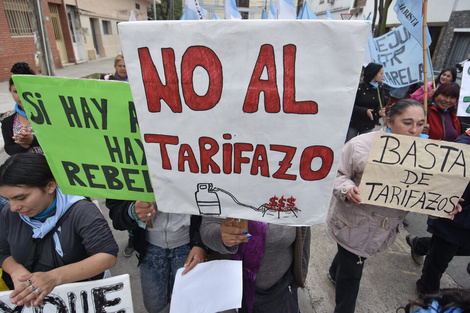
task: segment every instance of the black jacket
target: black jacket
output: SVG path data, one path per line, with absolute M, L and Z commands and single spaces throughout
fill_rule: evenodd
M 370 130 L 374 128 L 379 118 L 378 114 L 381 109 L 379 99 L 380 94 L 380 101 L 382 101 L 382 108 L 384 105 L 383 103 L 385 95 L 383 89 L 383 84 L 379 83 L 379 87 L 376 89 L 372 87 L 369 83 L 363 82 L 359 84 L 357 92 L 352 114 L 350 123 L 350 127 L 357 129 L 361 131 Z M 367 109 L 373 109 L 374 111 L 375 120 L 371 120 L 367 114 Z
M 470 183 L 466 188 L 462 196 L 464 201 L 460 203 L 462 207 L 462 212 L 456 214 L 453 220 L 445 218 L 428 218 L 428 231 L 433 234 L 447 241 L 470 250 Z M 470 136 L 465 132 L 454 141 L 458 143 L 470 144 Z
M 19 153 L 23 153 L 27 152 L 29 148 L 25 148 L 15 142 L 13 138 L 13 128 L 14 120 L 16 113 L 7 117 L 2 120 L 2 132 L 4 140 L 4 147 L 7 154 L 11 156 L 11 155 Z M 33 141 L 30 147 L 39 146 L 39 143 L 35 135 Z

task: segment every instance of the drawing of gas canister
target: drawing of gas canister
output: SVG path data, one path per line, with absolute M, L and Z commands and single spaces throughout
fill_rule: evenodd
M 195 194 L 196 201 L 201 215 L 220 215 L 221 211 L 220 202 L 217 193 L 213 189 L 212 183 L 199 183 L 197 186 L 197 190 Z

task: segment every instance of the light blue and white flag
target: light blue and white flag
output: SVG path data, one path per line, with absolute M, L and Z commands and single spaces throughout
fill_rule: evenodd
M 263 8 L 262 13 L 261 19 L 268 19 L 269 18 L 268 15 L 264 9 Z
M 316 14 L 312 11 L 307 2 L 304 2 L 304 5 L 302 11 L 301 9 L 302 14 L 300 18 L 301 19 L 319 19 Z
M 330 11 L 328 9 L 326 10 L 327 20 L 334 20 L 334 19 Z
M 131 13 L 128 21 L 130 22 L 137 21 L 135 14 L 133 10 L 131 10 Z
M 303 14 L 303 12 L 305 8 L 305 1 L 302 7 L 301 7 L 297 15 L 296 19 L 301 19 Z
M 369 38 L 368 47 L 371 59 L 370 61 L 384 65 L 384 77 L 383 82 L 392 87 L 397 88 L 424 81 L 424 71 L 422 53 L 422 47 L 418 42 L 407 30 L 402 24 L 400 26 L 389 32 L 379 37 L 373 38 Z M 432 62 L 428 53 L 427 68 L 428 78 L 432 78 L 433 74 L 432 67 Z
M 402 24 L 411 34 L 419 43 L 423 47 L 423 0 L 397 0 L 394 9 L 396 11 L 398 19 Z M 429 31 L 426 26 L 426 44 L 428 47 L 431 43 L 431 37 Z
M 225 19 L 242 19 L 242 18 L 237 8 L 235 0 L 224 0 L 225 10 Z
M 180 20 L 203 20 L 205 16 L 205 10 L 199 5 L 198 0 L 186 0 L 183 14 Z
M 296 19 L 296 13 L 295 6 L 292 0 L 278 0 L 278 19 Z
M 213 15 L 212 19 L 213 17 L 213 20 L 220 20 L 221 19 L 214 11 Z
M 268 13 L 268 19 L 277 19 L 277 9 L 275 5 L 273 0 L 270 0 L 270 7 Z

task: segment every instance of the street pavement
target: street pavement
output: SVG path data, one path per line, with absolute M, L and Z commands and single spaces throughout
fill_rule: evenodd
M 406 305 L 409 301 L 417 298 L 415 283 L 420 276 L 421 266 L 414 263 L 410 256 L 410 249 L 405 240 L 406 235 L 410 233 L 421 236 L 429 235 L 426 231 L 426 215 L 410 213 L 407 218 L 410 224 L 407 228 L 401 228 L 396 241 L 391 247 L 384 252 L 380 253 L 365 261 L 364 271 L 356 307 L 356 313 L 384 313 L 395 312 L 398 307 Z M 309 271 L 305 288 L 299 291 L 299 299 L 301 312 L 324 313 L 331 313 L 334 309 L 334 301 L 335 293 L 333 284 L 328 279 L 326 274 L 337 249 L 336 244 L 328 234 L 325 224 L 312 226 L 311 253 Z M 127 232 L 113 231 L 120 248 L 117 265 L 110 270 L 114 276 L 126 273 L 130 274 L 134 309 L 136 313 L 146 313 L 142 301 L 142 294 L 136 256 L 128 258 L 123 256 L 122 252 L 127 242 Z M 69 66 L 56 70 L 56 75 L 60 77 L 81 78 L 96 73 L 110 73 L 113 68 L 113 59 L 100 59 L 95 61 Z M 470 276 L 466 271 L 467 265 L 470 261 L 470 257 L 456 257 L 441 281 L 441 288 L 462 286 L 470 289 Z M 8 90 L 8 82 L 1 82 L 0 87 L 0 113 L 10 110 L 14 107 L 13 100 Z M 3 138 L 0 138 L 0 163 L 8 157 L 3 149 Z M 107 209 L 104 204 L 104 199 L 97 199 L 104 214 L 107 218 Z

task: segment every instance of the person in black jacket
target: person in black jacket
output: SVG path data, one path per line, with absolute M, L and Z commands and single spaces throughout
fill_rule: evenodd
M 24 110 L 20 97 L 15 86 L 12 77 L 9 80 L 9 89 L 15 102 L 15 110 L 10 112 L 11 114 L 4 115 L 2 122 L 2 133 L 4 140 L 4 146 L 6 153 L 10 155 L 27 152 L 32 153 L 38 153 L 43 154 L 42 150 Z M 19 62 L 14 64 L 11 70 L 12 73 L 18 75 L 34 75 L 35 73 L 29 67 L 27 63 Z
M 464 201 L 460 203 L 462 211 L 455 215 L 454 219 L 436 218 L 429 217 L 427 222 L 428 226 L 428 232 L 432 233 L 432 237 L 417 237 L 409 234 L 406 238 L 407 243 L 411 246 L 411 254 L 416 263 L 420 264 L 424 255 L 426 255 L 423 266 L 421 278 L 416 283 L 420 296 L 438 293 L 440 288 L 440 279 L 450 263 L 455 256 L 470 256 L 470 183 L 463 194 L 462 197 Z M 468 144 L 470 144 L 470 130 L 457 138 L 454 142 Z
M 161 311 L 168 305 L 175 276 L 177 269 L 184 267 L 183 275 L 200 263 L 205 261 L 207 254 L 207 249 L 200 239 L 199 228 L 201 217 L 181 214 L 164 213 L 158 210 L 156 204 L 149 202 L 116 200 L 106 199 L 106 205 L 109 210 L 109 215 L 113 222 L 113 228 L 120 230 L 132 230 L 136 252 L 139 261 L 144 304 L 149 313 L 156 313 Z
M 365 133 L 371 132 L 379 121 L 380 116 L 385 116 L 384 105 L 382 102 L 384 98 L 383 86 L 382 82 L 384 75 L 384 69 L 381 64 L 373 63 L 369 63 L 365 68 L 363 82 L 359 84 L 351 118 L 346 138 L 346 142 L 358 135 Z

